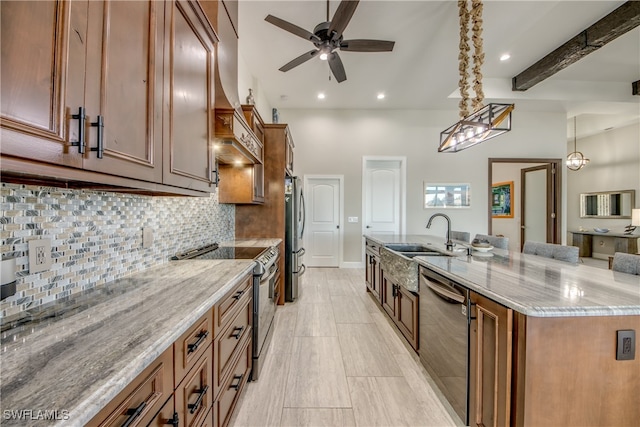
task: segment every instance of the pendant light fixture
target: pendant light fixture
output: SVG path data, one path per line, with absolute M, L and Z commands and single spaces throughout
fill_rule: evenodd
M 471 11 L 468 10 L 468 0 L 458 0 L 460 22 L 459 67 L 460 78 L 459 83 L 460 93 L 462 98 L 459 104 L 461 120 L 443 131 L 440 136 L 439 152 L 455 152 L 465 149 L 511 130 L 511 114 L 514 108 L 514 104 L 505 104 L 491 103 L 485 106 L 483 105 L 484 95 L 482 87 L 482 78 L 481 67 L 484 60 L 482 33 L 482 13 L 483 7 L 482 0 L 471 0 Z M 469 89 L 468 77 L 469 57 L 469 45 L 468 28 L 470 19 L 472 22 L 472 38 L 474 47 L 473 62 L 474 83 L 473 88 L 475 95 L 472 106 L 474 111 L 470 114 L 468 109 Z
M 579 170 L 585 166 L 590 160 L 585 157 L 581 152 L 577 151 L 577 144 L 576 121 L 578 117 L 574 116 L 574 151 L 567 156 L 566 164 L 567 168 L 573 171 Z

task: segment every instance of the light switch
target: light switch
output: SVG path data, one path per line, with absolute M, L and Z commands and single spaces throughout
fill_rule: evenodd
M 358 217 L 348 217 L 348 222 L 351 223 L 358 223 Z

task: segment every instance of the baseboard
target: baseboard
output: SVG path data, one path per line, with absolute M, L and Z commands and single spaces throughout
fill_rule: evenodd
M 340 268 L 364 268 L 365 266 L 364 262 L 342 262 L 340 266 Z

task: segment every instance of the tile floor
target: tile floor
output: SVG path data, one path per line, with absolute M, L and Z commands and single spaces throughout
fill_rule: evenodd
M 414 352 L 365 290 L 364 269 L 311 268 L 303 277 L 300 296 L 297 302 L 279 306 L 276 314 L 274 334 L 259 381 L 248 383 L 236 409 L 230 426 L 455 426 L 461 424 L 449 405 L 442 402 Z

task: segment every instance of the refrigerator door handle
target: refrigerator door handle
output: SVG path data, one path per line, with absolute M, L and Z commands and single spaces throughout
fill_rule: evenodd
M 306 220 L 306 212 L 304 196 L 301 190 L 300 196 L 301 200 L 301 208 L 300 213 L 302 225 L 300 237 L 301 239 L 303 238 Z
M 299 249 L 300 250 L 294 252 L 298 257 L 302 257 L 306 252 L 304 248 L 303 248 Z
M 304 274 L 306 270 L 306 266 L 303 264 L 302 263 L 300 270 L 299 270 L 293 273 L 296 274 L 300 277 Z

